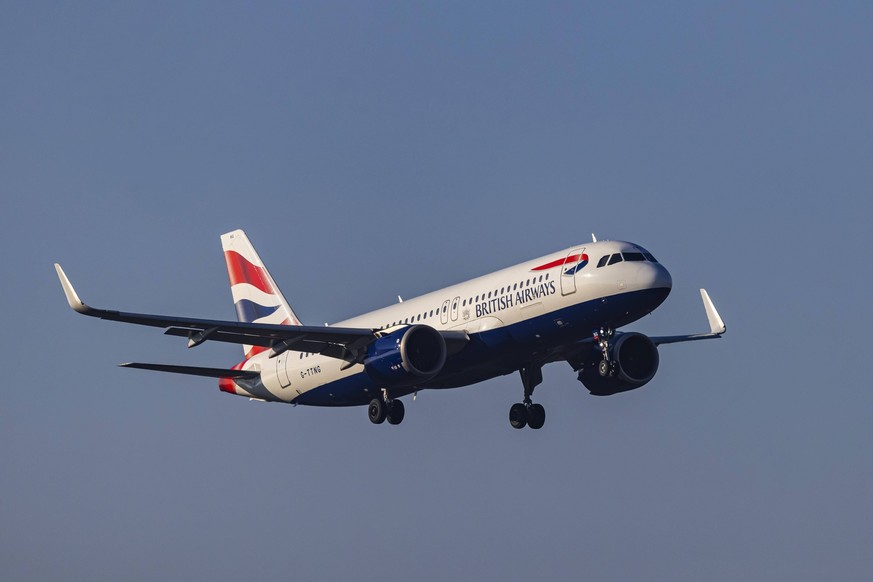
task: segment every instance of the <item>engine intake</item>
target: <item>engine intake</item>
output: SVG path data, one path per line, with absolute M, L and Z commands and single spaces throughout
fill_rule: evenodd
M 437 375 L 443 368 L 447 355 L 446 343 L 441 334 L 432 327 L 424 325 L 415 325 L 379 338 L 369 345 L 364 363 L 365 370 L 373 379 L 387 387 L 409 387 L 430 379 Z
M 597 371 L 596 366 L 585 366 L 579 371 L 578 378 L 593 395 L 610 395 L 642 387 L 652 379 L 656 373 L 659 365 L 659 356 L 657 348 L 650 338 L 643 334 L 634 332 L 621 334 L 610 348 L 610 360 L 614 362 L 614 370 L 612 375 L 603 378 Z

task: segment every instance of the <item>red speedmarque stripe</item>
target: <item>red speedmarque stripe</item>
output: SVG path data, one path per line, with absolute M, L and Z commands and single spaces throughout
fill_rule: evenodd
M 264 270 L 260 267 L 254 265 L 237 252 L 233 251 L 225 251 L 225 257 L 229 275 L 231 286 L 241 283 L 247 283 L 252 285 L 264 292 L 272 295 L 274 291 L 268 283 L 269 280 Z
M 580 255 L 572 255 L 564 259 L 559 259 L 543 265 L 536 267 L 531 270 L 538 271 L 545 270 L 564 265 L 573 263 L 581 259 L 588 261 L 588 255 L 584 253 Z

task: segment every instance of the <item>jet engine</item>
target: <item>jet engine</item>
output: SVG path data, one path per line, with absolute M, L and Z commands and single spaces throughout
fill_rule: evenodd
M 389 334 L 377 339 L 368 346 L 364 366 L 368 375 L 385 387 L 410 387 L 433 378 L 443 369 L 447 355 L 446 342 L 440 333 L 432 327 L 424 325 L 415 325 Z
M 657 348 L 650 338 L 640 333 L 632 332 L 619 335 L 609 348 L 609 373 L 604 377 L 598 369 L 598 359 L 591 365 L 583 366 L 578 374 L 578 379 L 593 395 L 606 396 L 642 387 L 652 379 L 657 371 L 659 363 L 659 356 Z

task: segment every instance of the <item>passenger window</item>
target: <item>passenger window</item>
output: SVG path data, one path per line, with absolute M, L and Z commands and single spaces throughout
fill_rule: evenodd
M 500 291 L 500 294 L 504 294 L 505 290 L 505 289 L 503 286 Z
M 600 268 L 606 265 L 610 257 L 609 255 L 604 255 L 606 256 L 601 257 L 599 261 L 598 260 L 597 268 Z
M 642 253 L 634 252 L 627 252 L 622 254 L 625 261 L 644 261 L 645 259 Z
M 610 265 L 616 264 L 617 263 L 622 262 L 622 257 L 620 253 L 617 253 L 612 255 L 608 263 Z
M 537 281 L 541 283 L 543 281 L 543 277 L 542 275 L 539 277 L 539 281 Z
M 518 285 L 517 283 L 513 285 L 513 291 L 515 291 L 517 289 Z
M 549 276 L 548 272 L 545 276 L 545 280 L 547 281 L 549 280 Z
M 466 306 L 467 301 L 465 298 L 462 302 L 462 307 Z

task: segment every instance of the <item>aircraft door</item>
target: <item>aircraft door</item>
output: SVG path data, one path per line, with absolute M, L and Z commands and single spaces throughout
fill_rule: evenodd
M 456 297 L 452 300 L 451 311 L 451 318 L 452 322 L 457 321 L 458 317 L 459 307 L 461 301 L 461 297 Z
M 581 248 L 572 250 L 567 256 L 561 269 L 560 283 L 562 295 L 568 295 L 576 292 L 576 279 L 575 275 L 579 267 L 579 264 L 583 259 L 585 247 Z
M 289 358 L 290 351 L 285 351 L 275 358 L 276 362 L 276 371 L 279 382 L 282 388 L 287 388 L 291 383 L 288 372 Z
M 448 324 L 449 318 L 449 308 L 451 300 L 445 300 L 442 305 L 440 309 L 440 319 L 442 324 Z

